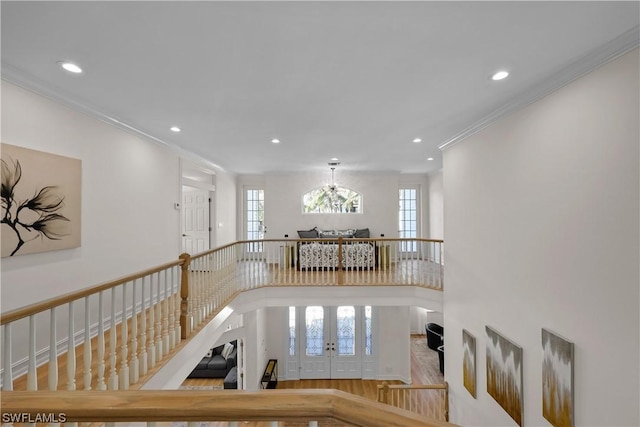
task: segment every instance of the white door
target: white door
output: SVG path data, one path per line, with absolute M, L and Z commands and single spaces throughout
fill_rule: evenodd
M 204 190 L 187 187 L 183 187 L 182 214 L 182 251 L 193 255 L 210 249 L 210 194 L 208 190 Z
M 311 306 L 302 308 L 300 333 L 300 379 L 315 379 L 362 378 L 362 364 L 363 332 L 361 307 L 348 306 L 332 307 Z

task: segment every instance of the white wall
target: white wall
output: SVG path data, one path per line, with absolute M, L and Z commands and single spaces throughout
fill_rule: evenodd
M 524 348 L 524 425 L 549 425 L 542 416 L 541 363 L 541 328 L 548 328 L 575 342 L 575 425 L 639 426 L 639 236 L 639 87 L 638 54 L 636 50 L 594 71 L 537 102 L 509 116 L 444 152 L 444 183 L 446 254 L 444 309 L 446 320 L 445 349 L 446 374 L 451 396 L 451 422 L 464 425 L 514 425 L 513 421 L 486 392 L 485 359 L 485 325 L 491 326 Z M 477 337 L 478 399 L 473 399 L 462 386 L 462 347 L 461 332 L 464 327 Z
M 302 212 L 302 198 L 303 194 L 330 181 L 330 174 L 323 172 L 311 172 L 307 173 L 279 175 L 269 174 L 262 176 L 238 176 L 238 208 L 242 213 L 242 189 L 251 186 L 265 188 L 265 221 L 267 228 L 266 238 L 279 239 L 288 234 L 290 238 L 297 238 L 297 231 L 314 228 L 325 229 L 370 228 L 371 237 L 379 237 L 382 233 L 387 237 L 398 237 L 398 189 L 400 185 L 410 183 L 419 186 L 423 192 L 427 184 L 426 175 L 403 175 L 395 173 L 358 173 L 336 172 L 336 183 L 360 192 L 363 196 L 363 212 L 359 214 L 306 214 Z M 426 207 L 427 199 L 422 196 L 423 208 L 421 222 L 425 228 L 428 211 Z M 242 224 L 237 225 L 240 233 Z
M 377 307 L 378 315 L 377 319 L 378 337 L 378 342 L 373 343 L 374 349 L 378 357 L 378 379 L 401 380 L 407 383 L 411 382 L 410 334 L 410 307 Z
M 275 176 L 277 175 L 265 175 L 265 220 L 271 238 L 283 238 L 286 233 L 291 238 L 297 238 L 297 230 L 307 230 L 316 226 L 321 229 L 369 228 L 374 238 L 383 234 L 387 237 L 397 237 L 397 203 L 390 204 L 388 200 L 398 200 L 398 179 L 396 175 L 370 174 L 349 175 L 341 172 L 338 181 L 341 185 L 359 192 L 363 195 L 362 214 L 314 214 L 302 213 L 302 195 L 326 182 L 326 174 L 309 174 Z
M 180 201 L 180 155 L 187 154 L 146 140 L 36 94 L 2 81 L 2 125 L 1 142 L 80 159 L 82 163 L 82 242 L 80 248 L 4 258 L 1 262 L 2 312 L 91 286 L 176 259 L 181 251 L 180 213 L 173 204 Z M 228 225 L 218 230 L 218 241 L 224 243 L 235 240 L 235 176 L 218 171 L 218 193 L 222 198 L 216 202 L 217 215 Z M 18 362 L 18 370 L 26 367 L 20 360 L 26 353 L 26 321 L 19 321 L 13 331 L 13 361 Z M 47 316 L 39 316 L 37 324 L 37 350 L 48 347 L 49 328 Z M 66 340 L 67 309 L 58 312 L 58 343 Z M 76 332 L 82 331 L 84 307 L 75 307 Z
M 442 170 L 428 174 L 428 198 L 429 202 L 428 219 L 428 223 L 429 227 L 426 236 L 433 239 L 444 239 L 444 211 L 443 188 L 443 174 Z
M 2 312 L 118 277 L 175 259 L 179 253 L 179 211 L 172 206 L 180 197 L 178 156 L 165 148 L 137 137 L 9 83 L 2 82 L 2 142 L 80 159 L 82 163 L 82 244 L 80 248 L 6 258 L 2 258 Z

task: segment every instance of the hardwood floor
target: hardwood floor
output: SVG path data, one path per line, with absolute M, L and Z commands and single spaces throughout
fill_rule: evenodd
M 425 335 L 411 335 L 411 380 L 414 385 L 423 384 L 440 384 L 444 382 L 444 376 L 440 373 L 437 353 L 427 347 Z M 303 380 L 279 381 L 276 389 L 324 389 L 328 388 L 339 390 L 373 400 L 377 400 L 377 391 L 378 385 L 382 385 L 383 381 L 375 380 L 342 379 L 338 380 L 319 379 L 315 380 Z M 223 379 L 187 379 L 182 383 L 183 387 L 223 386 Z M 325 427 L 348 426 L 344 423 L 332 420 L 318 420 L 318 427 Z M 245 427 L 268 427 L 272 424 L 266 422 L 242 422 L 238 425 Z M 297 423 L 288 422 L 277 424 L 282 427 L 308 427 L 308 421 Z M 229 425 L 225 422 L 218 423 L 207 423 L 207 427 L 225 427 Z M 402 384 L 402 381 L 387 381 L 388 384 Z
M 411 378 L 413 384 L 441 384 L 445 379 L 439 370 L 437 353 L 427 348 L 425 335 L 411 335 Z M 302 380 L 282 381 L 278 383 L 277 389 L 320 389 L 329 388 L 343 391 L 373 400 L 377 400 L 377 386 L 381 385 L 384 381 L 372 380 L 339 379 L 341 380 L 317 379 L 319 380 Z M 223 386 L 223 379 L 187 379 L 182 383 L 183 387 Z M 389 384 L 402 384 L 402 381 L 388 381 Z

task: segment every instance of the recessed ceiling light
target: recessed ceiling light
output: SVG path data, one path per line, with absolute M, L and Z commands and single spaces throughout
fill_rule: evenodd
M 176 126 L 172 126 L 170 129 L 171 131 L 176 132 L 180 132 L 181 130 L 182 129 Z
M 280 142 L 280 140 L 276 138 L 275 138 L 270 141 L 275 144 L 281 143 Z
M 78 74 L 82 73 L 83 70 L 77 65 L 73 63 L 69 62 L 59 62 L 60 66 L 67 71 L 72 72 L 70 73 Z
M 418 143 L 422 142 L 422 139 L 420 138 L 415 138 L 414 140 L 413 138 L 413 143 Z
M 491 79 L 495 81 L 503 80 L 509 76 L 509 72 L 502 70 L 501 70 L 492 75 Z
M 428 161 L 432 161 L 435 159 L 432 157 L 427 158 Z

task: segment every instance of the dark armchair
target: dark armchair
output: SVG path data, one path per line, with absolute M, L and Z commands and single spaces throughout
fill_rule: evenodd
M 434 323 L 427 323 L 426 326 L 427 344 L 429 348 L 435 351 L 438 351 L 438 347 L 442 346 L 444 343 L 444 333 L 443 328 L 441 325 Z

